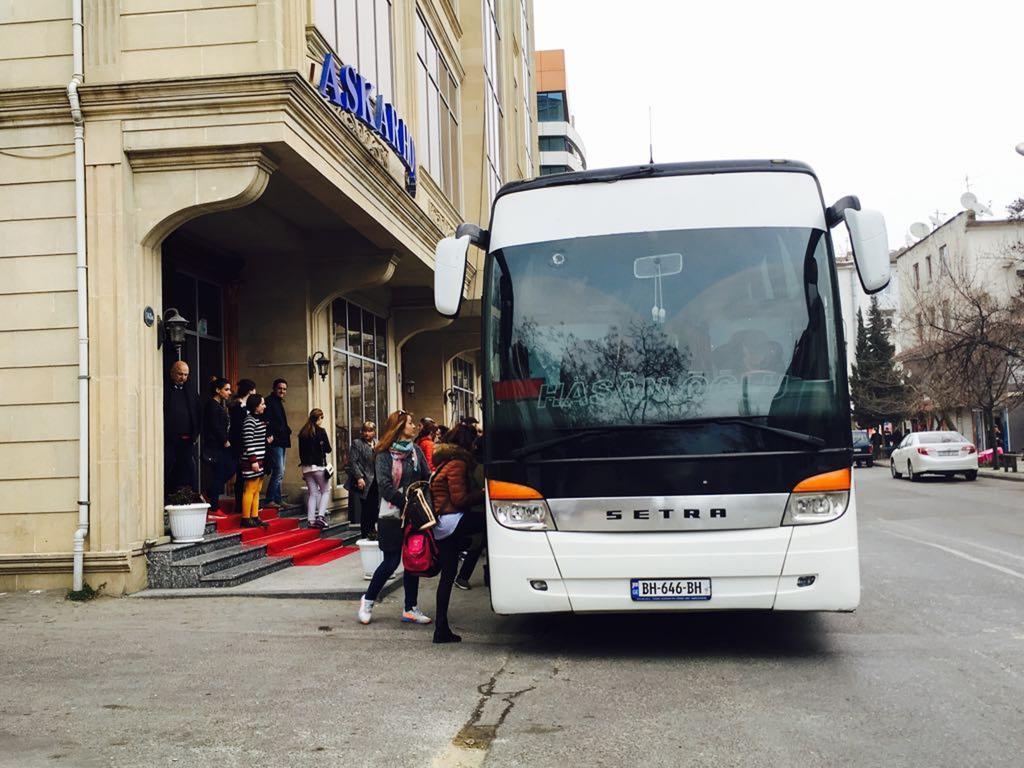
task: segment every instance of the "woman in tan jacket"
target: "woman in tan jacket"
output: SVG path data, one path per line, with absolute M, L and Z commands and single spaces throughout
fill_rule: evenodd
M 431 490 L 438 521 L 433 531 L 438 544 L 441 569 L 437 589 L 434 643 L 460 642 L 462 637 L 452 632 L 448 619 L 448 607 L 457 569 L 459 552 L 467 546 L 467 538 L 484 530 L 484 516 L 471 509 L 483 503 L 485 497 L 482 489 L 472 489 L 472 476 L 476 463 L 471 451 L 476 437 L 476 431 L 468 425 L 460 424 L 448 432 L 444 442 L 436 444 L 434 451 L 435 474 L 431 482 Z

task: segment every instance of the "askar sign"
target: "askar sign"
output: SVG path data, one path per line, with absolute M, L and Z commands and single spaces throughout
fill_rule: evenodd
M 406 189 L 410 196 L 415 196 L 417 178 L 415 144 L 407 125 L 398 115 L 392 104 L 386 102 L 379 93 L 374 98 L 374 85 L 349 65 L 339 66 L 332 53 L 328 52 L 324 57 L 318 91 L 325 99 L 351 113 L 384 140 L 399 157 L 407 172 Z

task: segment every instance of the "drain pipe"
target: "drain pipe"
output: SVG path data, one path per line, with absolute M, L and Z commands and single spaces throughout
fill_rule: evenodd
M 86 253 L 86 216 L 84 138 L 84 121 L 78 91 L 84 80 L 83 29 L 83 0 L 72 0 L 73 76 L 66 89 L 74 128 L 76 272 L 79 362 L 78 367 L 79 441 L 79 459 L 78 524 L 74 534 L 73 551 L 73 591 L 82 591 L 84 584 L 84 544 L 89 531 L 90 491 L 89 436 L 89 359 L 87 270 Z

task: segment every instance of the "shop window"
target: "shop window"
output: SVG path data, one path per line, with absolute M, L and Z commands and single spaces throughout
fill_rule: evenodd
M 418 115 L 418 160 L 450 200 L 457 203 L 460 192 L 460 168 L 458 158 L 459 121 L 458 116 L 459 95 L 456 81 L 422 15 L 417 12 L 416 26 Z
M 378 93 L 390 100 L 394 90 L 393 75 L 392 26 L 392 0 L 315 0 L 314 19 L 317 28 L 340 58 L 344 64 L 355 66 L 375 87 Z
M 460 358 L 454 358 L 451 364 L 451 368 L 453 421 L 457 422 L 466 416 L 471 416 L 475 414 L 476 397 L 475 388 L 475 369 L 473 364 Z
M 380 427 L 388 412 L 387 384 L 388 380 L 387 320 L 344 299 L 335 299 L 331 309 L 331 320 L 334 330 L 333 362 L 334 368 L 335 453 L 339 477 L 348 459 L 348 449 L 364 421 L 374 421 Z
M 496 11 L 496 0 L 483 0 L 484 46 L 485 104 L 485 142 L 489 200 L 493 200 L 502 183 L 502 161 L 503 115 L 500 86 L 501 76 L 499 67 L 501 38 Z

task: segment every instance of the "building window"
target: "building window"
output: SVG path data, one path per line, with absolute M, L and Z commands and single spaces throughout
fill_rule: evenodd
M 454 397 L 453 408 L 453 422 L 457 422 L 464 417 L 474 415 L 476 402 L 475 385 L 475 370 L 473 364 L 460 358 L 454 358 L 451 365 L 452 393 Z
M 565 93 L 561 91 L 549 92 L 538 93 L 538 121 L 543 122 L 567 122 L 566 97 Z
M 382 422 L 388 414 L 388 351 L 387 320 L 343 299 L 335 299 L 331 308 L 331 320 L 333 331 L 332 352 L 334 371 L 335 440 L 335 457 L 337 470 L 340 476 L 347 461 L 349 447 L 364 421 Z
M 571 172 L 571 168 L 564 165 L 542 165 L 540 169 L 540 175 L 543 176 Z
M 561 136 L 541 136 L 539 139 L 539 149 L 542 151 L 571 151 L 570 145 L 567 139 Z
M 394 91 L 393 74 L 392 30 L 392 0 L 315 0 L 314 17 L 315 25 L 344 64 L 355 66 L 376 88 L 378 94 L 390 101 Z
M 932 260 L 929 254 L 926 258 L 926 271 L 927 281 L 930 283 L 933 277 L 932 266 Z
M 533 176 L 533 149 L 532 145 L 533 125 L 533 114 L 531 106 L 532 94 L 530 71 L 530 63 L 532 59 L 532 53 L 530 47 L 530 26 L 527 0 L 520 0 L 520 24 L 521 88 L 525 154 L 526 160 L 526 177 Z
M 915 289 L 920 289 L 920 275 L 919 264 L 915 264 L 912 266 L 913 276 L 913 281 Z
M 502 183 L 502 157 L 503 113 L 500 97 L 500 88 L 499 49 L 501 41 L 495 6 L 497 0 L 483 0 L 485 99 L 485 141 L 489 200 L 493 200 Z
M 448 198 L 457 204 L 460 190 L 460 175 L 458 148 L 459 129 L 458 112 L 458 85 L 422 15 L 417 13 L 416 23 L 419 154 L 418 161 L 430 174 Z
M 948 258 L 948 249 L 946 245 L 941 245 L 939 248 L 940 270 L 945 272 L 948 275 L 950 271 L 950 268 Z

